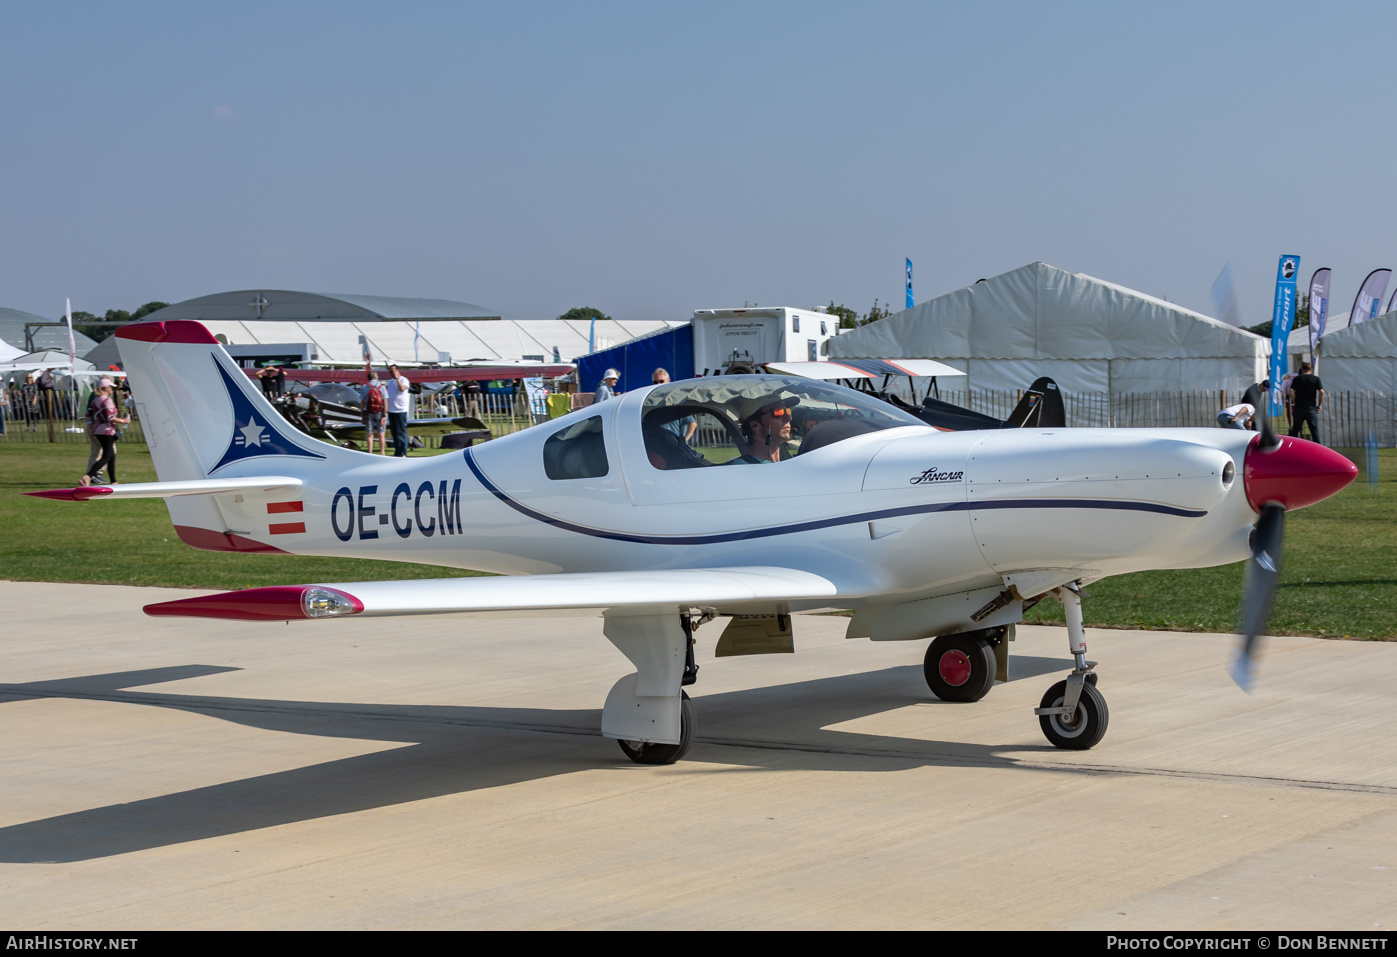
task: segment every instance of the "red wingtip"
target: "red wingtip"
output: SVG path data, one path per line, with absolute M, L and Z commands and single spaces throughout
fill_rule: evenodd
M 106 486 L 83 486 L 73 488 L 36 491 L 23 493 L 31 496 L 64 501 L 85 501 L 91 498 L 112 493 L 113 489 Z
M 1357 467 L 1341 454 L 1316 443 L 1293 437 L 1282 437 L 1278 446 L 1269 451 L 1261 451 L 1259 435 L 1248 448 L 1244 462 L 1244 480 L 1247 497 L 1254 510 L 1260 512 L 1263 506 L 1274 503 L 1289 509 L 1301 508 L 1322 501 L 1347 487 L 1357 476 Z
M 144 605 L 145 614 L 155 617 L 195 617 L 245 621 L 286 621 L 360 613 L 365 609 L 361 601 L 344 592 L 319 586 L 300 585 L 255 588 Z

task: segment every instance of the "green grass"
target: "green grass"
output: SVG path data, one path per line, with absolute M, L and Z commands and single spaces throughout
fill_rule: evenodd
M 1380 450 L 1381 481 L 1375 489 L 1364 482 L 1360 457 L 1360 478 L 1332 499 L 1287 515 L 1282 573 L 1267 633 L 1397 640 L 1397 450 Z M 1236 627 L 1244 563 L 1205 569 L 1143 572 L 1106 579 L 1087 587 L 1090 597 L 1083 605 L 1087 624 L 1108 627 L 1227 632 Z M 1063 622 L 1062 606 L 1048 599 L 1024 616 L 1030 622 Z
M 0 575 L 9 579 L 227 588 L 320 581 L 447 577 L 476 574 L 442 567 L 367 560 L 206 552 L 183 545 L 174 534 L 164 504 L 157 500 L 78 504 L 47 501 L 17 494 L 24 491 L 73 485 L 86 460 L 86 445 L 0 444 Z M 1360 480 L 1327 502 L 1288 514 L 1283 572 L 1268 630 L 1274 633 L 1381 639 L 1397 638 L 1397 450 L 1381 450 L 1381 483 L 1373 489 Z M 1094 583 L 1085 607 L 1088 624 L 1107 627 L 1226 631 L 1234 629 L 1244 567 L 1241 563 L 1217 568 L 1136 573 Z M 119 446 L 118 478 L 126 482 L 156 479 L 144 445 Z M 1029 622 L 1061 622 L 1061 605 L 1049 599 L 1027 613 Z
M 116 502 L 65 503 L 25 496 L 20 492 L 74 486 L 87 460 L 87 444 L 0 444 L 0 579 L 213 588 L 237 588 L 322 581 L 351 581 L 459 577 L 481 573 L 443 567 L 376 560 L 201 551 L 183 544 L 175 533 L 162 500 L 138 499 Z M 118 445 L 118 480 L 122 482 L 154 481 L 157 477 L 145 445 Z

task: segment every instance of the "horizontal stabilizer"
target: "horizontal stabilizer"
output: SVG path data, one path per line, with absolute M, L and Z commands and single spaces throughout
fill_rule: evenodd
M 163 498 L 236 492 L 257 492 L 302 486 L 302 479 L 288 476 L 254 476 L 222 479 L 210 479 L 90 486 L 29 492 L 23 494 L 64 501 L 84 501 L 98 497 L 116 499 L 141 498 Z
M 832 598 L 839 594 L 835 584 L 819 575 L 787 568 L 760 566 L 638 572 L 611 572 L 324 584 L 256 588 L 145 605 L 147 615 L 197 617 L 258 621 L 276 621 L 356 615 L 383 616 L 465 613 L 513 613 L 522 616 L 544 611 L 560 610 L 601 612 L 628 607 L 732 606 L 746 603 Z

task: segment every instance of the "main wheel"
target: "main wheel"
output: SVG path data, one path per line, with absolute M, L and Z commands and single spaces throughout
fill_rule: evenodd
M 696 722 L 695 710 L 687 693 L 681 691 L 681 727 L 680 742 L 676 744 L 651 743 L 618 739 L 618 744 L 623 752 L 634 762 L 647 765 L 666 765 L 674 763 L 683 758 L 691 748 Z
M 983 698 L 992 687 L 997 669 L 993 647 L 987 639 L 970 633 L 937 637 L 928 647 L 924 661 L 924 674 L 930 690 L 941 700 L 959 702 L 972 702 Z
M 1043 732 L 1051 744 L 1058 748 L 1076 750 L 1090 749 L 1102 739 L 1108 726 L 1109 714 L 1105 699 L 1097 689 L 1094 681 L 1088 680 L 1083 685 L 1073 722 L 1068 724 L 1061 715 L 1040 715 L 1039 720 Z M 1041 699 L 1040 708 L 1062 707 L 1066 693 L 1066 680 L 1052 685 Z

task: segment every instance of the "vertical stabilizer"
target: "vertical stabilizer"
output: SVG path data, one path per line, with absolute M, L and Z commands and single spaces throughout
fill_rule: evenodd
M 347 468 L 355 465 L 358 454 L 311 438 L 293 428 L 261 394 L 204 325 L 195 321 L 135 322 L 117 329 L 118 348 L 159 480 L 176 481 L 274 474 L 300 477 L 311 466 L 333 462 Z M 192 496 L 167 499 L 171 517 L 183 541 L 198 547 L 225 549 L 217 543 L 227 539 L 231 550 L 278 550 L 238 547 L 215 496 Z

